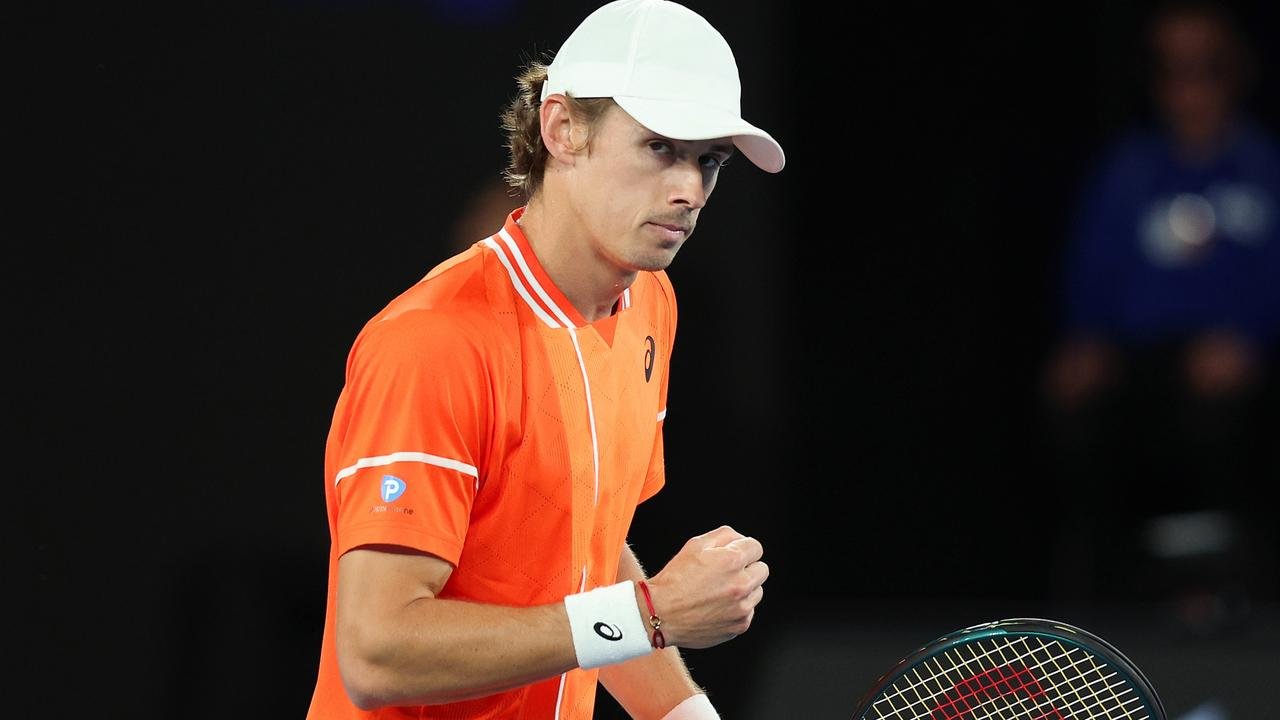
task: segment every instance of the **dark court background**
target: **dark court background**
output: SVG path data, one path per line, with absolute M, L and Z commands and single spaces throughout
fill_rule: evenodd
M 17 144 L 34 156 L 12 211 L 33 223 L 7 240 L 11 381 L 4 394 L 12 425 L 7 583 L 18 717 L 303 718 L 311 695 L 323 621 L 327 543 L 322 467 L 324 441 L 350 343 L 365 320 L 459 246 L 496 231 L 492 190 L 506 159 L 498 117 L 524 61 L 553 51 L 596 2 L 294 1 L 268 3 L 47 6 L 11 27 L 25 48 L 8 116 Z M 1108 636 L 1149 672 L 1174 716 L 1261 718 L 1258 684 L 1280 667 L 1273 561 L 1252 566 L 1259 578 L 1229 628 L 1197 633 L 1170 611 L 1166 570 L 1128 533 L 1102 542 L 1129 582 L 1107 585 L 1084 601 L 1065 594 L 1047 561 L 1056 514 L 1080 487 L 1055 481 L 1043 446 L 1037 386 L 1057 329 L 1056 280 L 1077 186 L 1106 139 L 1149 111 L 1136 63 L 1147 2 L 1007 4 L 689 2 L 729 39 L 741 69 L 743 117 L 773 134 L 787 151 L 788 167 L 772 176 L 739 158 L 726 169 L 693 238 L 669 269 L 682 305 L 667 426 L 668 487 L 638 510 L 630 540 L 653 573 L 691 536 L 727 523 L 762 540 L 773 572 L 753 630 L 723 646 L 684 654 L 726 718 L 846 717 L 873 679 L 906 652 L 949 630 L 1006 616 L 1056 617 Z M 1280 11 L 1257 1 L 1234 4 L 1259 51 L 1260 83 L 1249 105 L 1268 127 L 1280 130 Z M 1085 502 L 1145 521 L 1147 501 L 1123 493 Z M 1274 446 L 1250 467 L 1258 479 L 1280 477 Z M 603 693 L 596 717 L 624 717 Z

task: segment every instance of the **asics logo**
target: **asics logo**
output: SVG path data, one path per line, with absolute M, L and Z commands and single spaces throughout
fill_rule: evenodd
M 646 348 L 644 359 L 644 370 L 646 382 L 650 381 L 651 376 L 656 355 L 656 349 L 655 342 L 652 336 L 647 336 L 645 340 Z
M 613 641 L 618 641 L 622 639 L 623 635 L 621 631 L 618 627 L 602 622 L 595 622 L 594 629 L 598 635 L 606 640 Z

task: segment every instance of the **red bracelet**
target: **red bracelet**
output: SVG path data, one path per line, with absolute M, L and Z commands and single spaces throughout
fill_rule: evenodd
M 656 614 L 652 601 L 649 588 L 645 581 L 637 581 L 643 592 L 648 610 L 649 614 L 649 621 L 654 630 L 652 640 L 653 647 L 660 649 L 665 647 L 665 639 L 660 629 L 662 621 Z

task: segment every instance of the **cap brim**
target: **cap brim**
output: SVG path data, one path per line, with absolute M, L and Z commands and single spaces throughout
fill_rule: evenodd
M 785 155 L 779 143 L 766 132 L 729 113 L 721 113 L 700 104 L 615 96 L 614 101 L 638 122 L 653 132 L 678 140 L 705 140 L 724 137 L 730 138 L 741 153 L 756 166 L 770 173 L 780 172 L 785 164 Z

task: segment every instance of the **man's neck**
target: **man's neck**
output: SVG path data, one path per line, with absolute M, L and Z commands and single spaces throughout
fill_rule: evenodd
M 540 194 L 529 202 L 518 223 L 541 265 L 559 289 L 589 323 L 612 315 L 622 292 L 629 287 L 636 277 L 636 272 L 624 273 L 600 259 L 592 250 L 593 244 L 585 229 L 567 212 L 568 208 L 553 201 L 547 202 Z

